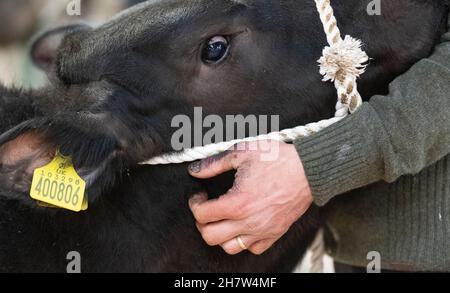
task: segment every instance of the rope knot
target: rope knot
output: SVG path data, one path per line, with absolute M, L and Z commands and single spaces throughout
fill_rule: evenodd
M 346 35 L 345 39 L 338 42 L 330 46 L 325 47 L 323 51 L 323 56 L 318 60 L 320 68 L 320 73 L 324 76 L 323 81 L 333 81 L 337 80 L 342 82 L 348 76 L 353 76 L 357 78 L 365 72 L 369 58 L 367 54 L 361 49 L 362 45 L 361 41 Z

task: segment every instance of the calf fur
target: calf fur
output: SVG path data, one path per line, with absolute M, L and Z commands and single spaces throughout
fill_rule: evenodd
M 215 195 L 223 194 L 231 184 L 233 173 L 208 181 L 193 180 L 187 173 L 185 164 L 165 166 L 138 166 L 138 162 L 171 150 L 172 118 L 178 114 L 193 115 L 193 107 L 202 106 L 205 114 L 279 115 L 282 129 L 332 117 L 336 99 L 333 85 L 321 82 L 317 62 L 327 41 L 313 1 L 283 0 L 167 0 L 145 2 L 126 11 L 100 27 L 72 26 L 48 32 L 35 42 L 32 53 L 37 64 L 49 72 L 49 85 L 38 91 L 21 91 L 0 87 L 0 198 L 0 272 L 65 272 L 67 263 L 66 256 L 69 251 L 80 251 L 83 272 L 289 272 L 299 262 L 320 225 L 320 216 L 315 206 L 269 251 L 260 257 L 245 253 L 230 257 L 217 247 L 208 247 L 200 237 L 187 204 L 189 196 L 195 192 L 206 190 Z M 410 0 L 384 0 L 382 16 L 368 16 L 366 12 L 367 1 L 349 0 L 333 2 L 342 32 L 361 39 L 372 61 L 360 83 L 361 92 L 366 100 L 373 95 L 387 93 L 389 83 L 420 59 L 428 56 L 444 31 L 448 11 L 444 1 Z M 81 213 L 40 207 L 28 195 L 33 170 L 50 161 L 56 149 L 73 158 L 75 168 L 88 184 L 89 210 Z M 206 63 L 201 52 L 214 36 L 224 37 L 229 43 L 228 53 L 220 63 Z

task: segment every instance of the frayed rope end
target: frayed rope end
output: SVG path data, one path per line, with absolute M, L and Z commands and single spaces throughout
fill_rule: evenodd
M 365 72 L 369 58 L 367 54 L 361 49 L 362 45 L 361 41 L 351 37 L 352 36 L 346 36 L 343 40 L 331 46 L 327 46 L 323 51 L 323 56 L 318 61 L 320 68 L 320 73 L 324 76 L 323 81 L 329 81 L 342 80 L 348 75 L 358 77 Z

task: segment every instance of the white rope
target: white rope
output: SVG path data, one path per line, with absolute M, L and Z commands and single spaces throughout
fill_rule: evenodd
M 166 154 L 141 163 L 142 164 L 152 165 L 171 164 L 190 162 L 202 159 L 222 153 L 238 143 L 245 142 L 265 140 L 275 140 L 287 142 L 291 142 L 297 139 L 305 137 L 317 132 L 341 120 L 358 109 L 362 105 L 362 100 L 357 88 L 357 79 L 366 69 L 366 64 L 369 59 L 367 55 L 361 48 L 362 42 L 347 35 L 343 40 L 333 11 L 330 0 L 315 0 L 316 4 L 326 35 L 329 46 L 325 47 L 323 51 L 323 55 L 318 61 L 320 65 L 320 73 L 324 76 L 323 81 L 333 81 L 336 88 L 338 96 L 335 117 L 330 119 L 294 128 L 255 137 L 192 148 L 179 153 Z M 322 231 L 320 231 L 316 239 L 310 248 L 312 254 L 311 261 L 311 272 L 323 272 L 323 260 L 325 253 L 325 249 Z
M 275 140 L 287 142 L 292 142 L 299 138 L 308 136 L 321 130 L 337 122 L 348 115 L 343 115 L 340 117 L 335 117 L 331 119 L 321 121 L 316 123 L 312 123 L 305 126 L 301 126 L 291 129 L 287 129 L 279 132 L 275 132 L 264 135 L 237 140 L 235 140 L 193 148 L 180 153 L 173 154 L 169 154 L 154 158 L 146 162 L 140 164 L 154 165 L 175 164 L 194 161 L 206 158 L 213 155 L 219 154 L 226 151 L 236 144 L 243 142 L 247 142 L 267 140 Z
M 181 152 L 162 155 L 141 163 L 143 165 L 152 165 L 175 164 L 195 161 L 219 154 L 227 150 L 236 144 L 243 142 L 266 140 L 275 140 L 287 142 L 291 142 L 297 139 L 305 137 L 317 132 L 341 120 L 358 109 L 362 102 L 360 94 L 358 93 L 356 80 L 365 70 L 365 64 L 368 60 L 367 54 L 361 50 L 361 42 L 349 36 L 342 38 L 329 0 L 315 0 L 318 11 L 330 46 L 326 47 L 323 51 L 323 55 L 318 61 L 320 65 L 320 72 L 324 77 L 323 81 L 333 81 L 337 90 L 338 96 L 335 117 L 330 119 L 325 120 L 307 125 L 255 137 L 225 142 L 187 149 Z

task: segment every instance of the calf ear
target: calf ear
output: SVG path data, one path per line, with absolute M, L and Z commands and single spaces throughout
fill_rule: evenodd
M 35 65 L 39 68 L 47 72 L 49 72 L 53 66 L 56 62 L 59 48 L 65 36 L 75 32 L 88 29 L 89 27 L 85 25 L 71 25 L 68 26 L 57 28 L 43 33 L 37 36 L 32 43 L 31 50 L 31 57 Z
M 35 204 L 28 195 L 31 187 L 32 179 L 35 169 L 45 166 L 53 159 L 58 149 L 65 155 L 71 156 L 75 169 L 80 177 L 86 181 L 87 195 L 90 202 L 95 201 L 99 196 L 113 185 L 119 164 L 116 160 L 118 152 L 114 143 L 110 138 L 98 135 L 92 136 L 77 129 L 73 129 L 65 123 L 61 124 L 57 121 L 51 121 L 35 119 L 25 122 L 0 136 L 0 196 L 19 199 L 27 203 Z
M 32 176 L 35 169 L 43 166 L 49 163 L 55 154 L 56 149 L 47 142 L 44 134 L 36 130 L 31 130 L 21 134 L 9 133 L 13 138 L 0 146 L 0 187 L 3 193 L 13 198 L 18 198 L 23 199 L 27 202 L 32 202 L 29 198 L 22 195 L 28 193 L 31 185 Z

